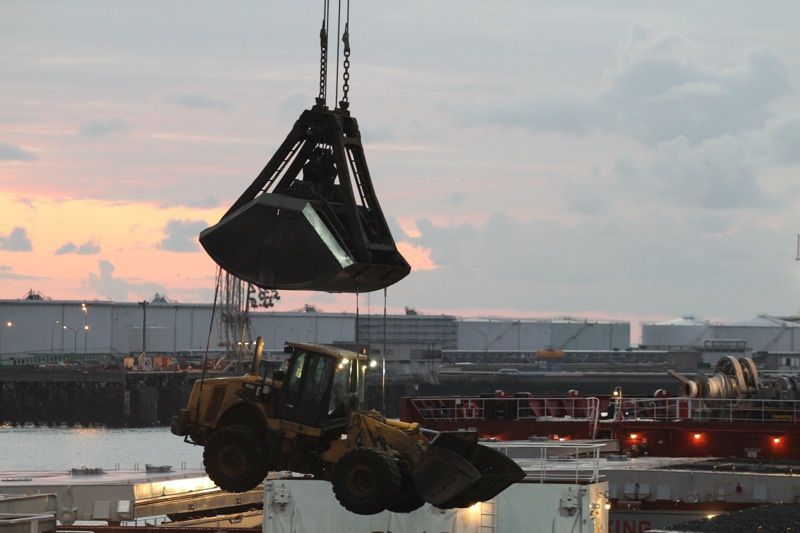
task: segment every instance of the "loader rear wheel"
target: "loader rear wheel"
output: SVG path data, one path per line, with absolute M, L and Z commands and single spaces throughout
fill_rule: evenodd
M 359 448 L 346 453 L 337 463 L 333 471 L 332 486 L 334 494 L 341 505 L 351 512 L 362 515 L 372 515 L 383 511 L 401 493 L 402 487 L 401 473 L 395 461 L 388 455 L 377 450 L 366 448 Z
M 251 429 L 244 425 L 236 424 L 221 428 L 212 434 L 204 450 L 203 457 L 206 472 L 213 482 L 222 489 L 229 492 L 245 492 L 257 486 L 267 475 L 267 464 L 263 447 L 257 434 Z
M 425 502 L 417 493 L 410 475 L 407 470 L 401 468 L 401 477 L 402 483 L 401 490 L 397 497 L 391 500 L 387 505 L 387 510 L 398 513 L 409 513 L 421 507 Z

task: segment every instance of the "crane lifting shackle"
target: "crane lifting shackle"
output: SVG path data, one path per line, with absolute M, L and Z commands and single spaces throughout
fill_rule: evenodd
M 201 232 L 200 241 L 205 250 L 219 266 L 241 279 L 267 289 L 324 291 L 329 292 L 369 292 L 389 287 L 409 274 L 410 266 L 398 251 L 377 199 L 367 165 L 357 121 L 348 111 L 349 67 L 349 19 L 346 24 L 344 37 L 345 53 L 343 98 L 336 109 L 330 110 L 325 104 L 327 77 L 327 28 L 328 4 L 326 0 L 321 39 L 321 69 L 320 92 L 315 105 L 302 113 L 291 131 L 262 171 L 217 224 Z

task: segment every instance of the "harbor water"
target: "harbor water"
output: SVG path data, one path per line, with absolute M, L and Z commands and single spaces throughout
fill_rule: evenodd
M 118 467 L 124 469 L 145 468 L 145 464 L 158 465 L 170 465 L 176 470 L 183 468 L 197 469 L 202 467 L 202 448 L 184 442 L 182 438 L 172 434 L 168 428 L 128 428 L 124 429 L 80 428 L 0 427 L 0 472 L 20 470 L 55 470 L 85 467 L 100 467 L 110 471 Z

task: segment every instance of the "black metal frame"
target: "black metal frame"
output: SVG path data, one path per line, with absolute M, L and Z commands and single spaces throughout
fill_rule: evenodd
M 334 282 L 313 281 L 302 286 L 282 286 L 278 281 L 269 285 L 230 269 L 233 274 L 266 288 L 285 289 L 326 290 L 332 292 L 365 292 L 381 289 L 401 279 L 410 272 L 410 267 L 397 249 L 376 195 L 367 163 L 356 119 L 343 109 L 330 110 L 323 105 L 317 105 L 303 112 L 286 138 L 253 182 L 240 196 L 215 227 L 201 233 L 201 241 L 212 256 L 226 269 L 226 265 L 213 252 L 213 248 L 223 249 L 223 254 L 236 254 L 239 250 L 227 249 L 225 244 L 208 245 L 204 240 L 210 231 L 222 226 L 262 195 L 271 195 L 303 200 L 311 204 L 339 245 L 355 264 L 344 274 L 339 274 Z M 331 193 L 326 196 L 303 173 L 316 150 L 332 155 L 335 174 L 331 183 Z M 258 233 L 263 228 L 246 228 Z M 271 249 L 269 253 L 281 253 L 280 249 Z

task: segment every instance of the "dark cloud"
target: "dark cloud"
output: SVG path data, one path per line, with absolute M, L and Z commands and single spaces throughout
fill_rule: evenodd
M 767 48 L 748 51 L 738 66 L 727 68 L 693 61 L 691 47 L 682 36 L 660 35 L 638 25 L 631 31 L 628 41 L 621 47 L 617 64 L 608 74 L 610 85 L 582 95 L 566 93 L 533 95 L 524 102 L 491 107 L 474 115 L 469 124 L 493 124 L 524 127 L 533 131 L 551 131 L 569 134 L 581 134 L 595 130 L 624 132 L 639 140 L 651 145 L 681 137 L 695 143 L 744 130 L 762 128 L 771 116 L 769 107 L 791 89 L 788 66 L 781 56 Z
M 738 217 L 701 214 L 689 218 L 669 208 L 650 208 L 639 211 L 632 205 L 630 211 L 618 210 L 610 216 L 565 224 L 549 221 L 523 222 L 496 212 L 485 223 L 437 226 L 422 218 L 416 223 L 422 235 L 412 243 L 431 250 L 431 258 L 440 268 L 415 273 L 394 288 L 393 300 L 412 302 L 420 306 L 442 308 L 441 299 L 446 297 L 451 308 L 503 308 L 560 310 L 595 309 L 610 312 L 670 313 L 678 314 L 688 309 L 710 312 L 722 305 L 730 307 L 729 312 L 747 314 L 781 298 L 782 288 L 794 284 L 793 265 L 786 263 L 787 250 L 791 250 L 793 237 L 784 231 L 764 228 Z
M 666 204 L 710 209 L 753 208 L 775 205 L 776 200 L 768 196 L 762 189 L 746 153 L 746 139 L 724 136 L 693 145 L 684 137 L 661 143 L 656 146 L 654 158 L 646 163 L 636 163 L 628 159 L 621 159 L 612 171 L 616 180 L 615 184 L 620 196 L 628 198 L 632 196 L 637 204 Z
M 61 255 L 74 253 L 78 247 L 72 242 L 67 242 L 54 251 L 56 255 Z
M 13 161 L 31 161 L 36 160 L 36 156 L 32 152 L 8 143 L 0 141 L 0 160 Z
M 683 57 L 667 55 L 652 57 L 645 53 L 623 66 L 607 98 L 608 110 L 618 118 L 618 128 L 631 132 L 636 138 L 649 143 L 656 143 L 682 136 L 695 143 L 748 129 L 756 129 L 764 126 L 771 114 L 769 106 L 790 89 L 788 68 L 783 58 L 770 50 L 761 49 L 748 52 L 740 65 L 728 70 L 687 61 Z
M 387 219 L 387 224 L 394 239 L 396 241 L 406 240 L 408 237 L 400 225 L 394 217 L 389 216 Z
M 158 249 L 184 253 L 198 251 L 197 241 L 199 233 L 209 225 L 201 220 L 176 220 L 174 219 L 167 222 L 164 231 L 164 237 L 158 245 Z
M 89 137 L 104 137 L 119 132 L 127 130 L 128 126 L 127 122 L 121 118 L 117 117 L 113 118 L 100 120 L 92 120 L 81 125 L 78 132 L 81 135 Z
M 68 242 L 59 247 L 55 252 L 56 255 L 72 254 L 73 253 L 79 255 L 94 255 L 100 252 L 100 246 L 92 241 L 88 241 L 82 244 L 77 245 L 72 242 Z
M 184 93 L 168 95 L 164 98 L 168 102 L 183 107 L 194 109 L 203 109 L 230 110 L 233 106 L 228 102 L 220 99 L 216 99 L 200 93 Z
M 16 273 L 14 272 L 12 267 L 9 265 L 0 264 L 0 279 L 13 280 L 27 280 L 42 279 L 39 277 L 35 276 Z
M 800 163 L 800 119 L 796 118 L 791 118 L 779 122 L 772 127 L 769 133 L 769 142 L 771 146 L 773 161 L 779 164 L 795 164 Z
M 126 301 L 131 286 L 124 280 L 119 278 L 115 278 L 113 274 L 115 269 L 114 265 L 105 259 L 98 262 L 98 273 L 90 273 L 88 277 L 88 283 L 89 287 L 112 300 L 117 301 Z
M 450 205 L 459 206 L 463 204 L 465 199 L 465 195 L 458 191 L 449 194 L 446 200 Z
M 27 234 L 27 230 L 22 227 L 14 227 L 8 235 L 0 235 L 0 250 L 16 252 L 27 252 L 32 251 L 32 244 Z
M 146 296 L 148 297 L 157 292 L 164 294 L 166 291 L 162 285 L 154 283 L 139 283 L 114 276 L 115 266 L 110 262 L 106 260 L 100 260 L 98 263 L 98 273 L 89 273 L 87 280 L 88 287 L 109 299 L 115 301 L 127 301 L 132 294 L 138 298 Z

